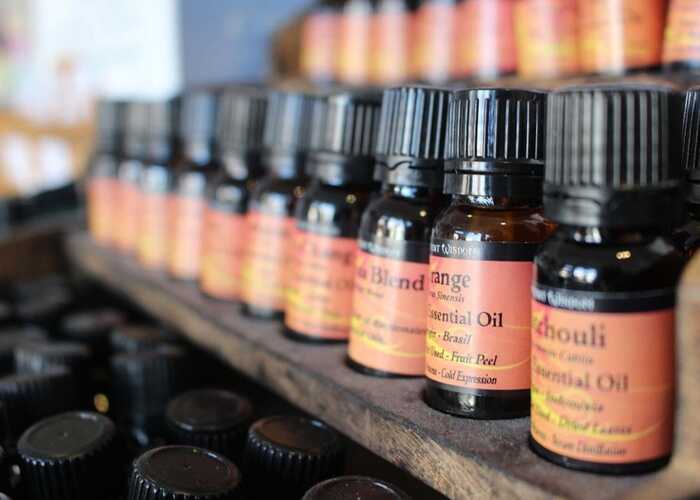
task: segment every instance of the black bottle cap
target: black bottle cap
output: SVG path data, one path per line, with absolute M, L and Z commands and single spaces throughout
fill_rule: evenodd
M 22 321 L 31 323 L 35 322 L 52 329 L 58 317 L 65 313 L 73 300 L 74 296 L 70 288 L 64 284 L 54 283 L 47 283 L 45 286 L 40 284 L 27 286 L 26 289 L 20 290 L 15 307 L 15 312 L 17 317 Z
M 304 496 L 302 500 L 410 500 L 411 497 L 395 486 L 387 482 L 369 477 L 361 476 L 342 476 L 324 481 L 311 488 Z
M 117 101 L 105 99 L 101 99 L 97 102 L 96 111 L 96 147 L 98 151 L 109 153 L 118 153 L 120 149 L 123 113 L 123 103 Z
M 309 162 L 309 171 L 312 175 L 332 184 L 351 183 L 373 184 L 374 153 L 379 123 L 381 104 L 381 94 L 377 92 L 346 92 L 332 93 L 325 100 L 325 109 L 322 118 L 314 118 L 314 128 L 318 130 L 317 143 L 310 153 Z
M 149 450 L 133 462 L 128 495 L 129 500 L 161 500 L 166 499 L 189 500 L 234 500 L 240 498 L 240 474 L 236 466 L 223 456 L 201 448 L 186 446 L 166 446 Z
M 41 328 L 29 325 L 21 325 L 23 326 L 8 327 L 0 329 L 0 375 L 14 371 L 15 367 L 15 349 L 20 345 L 27 342 L 39 342 L 47 340 L 47 335 Z
M 541 199 L 544 170 L 544 156 L 546 121 L 546 94 L 532 91 L 503 89 L 471 89 L 454 92 L 450 98 L 448 126 L 449 130 L 445 154 L 445 192 L 451 194 Z
M 95 413 L 85 412 L 69 412 L 47 418 L 36 423 L 22 434 L 17 446 L 21 461 L 22 479 L 26 486 L 29 498 L 47 500 L 91 500 L 101 498 L 107 498 L 116 493 L 121 478 L 118 472 L 120 465 L 120 457 L 118 452 L 116 427 L 109 418 Z
M 115 411 L 124 418 L 138 424 L 149 425 L 152 418 L 157 426 L 169 400 L 184 390 L 194 377 L 186 351 L 173 346 L 161 346 L 149 351 L 127 352 L 113 356 L 111 362 L 115 401 Z
M 9 435 L 16 438 L 28 427 L 37 421 L 53 414 L 74 409 L 77 405 L 76 392 L 74 386 L 74 381 L 69 371 L 65 369 L 53 369 L 40 373 L 11 375 L 0 378 L 0 400 L 6 405 L 9 428 Z
M 244 445 L 248 425 L 252 417 L 252 406 L 248 400 L 229 391 L 213 389 L 200 389 L 186 392 L 178 396 L 169 402 L 166 411 L 166 423 L 171 443 L 197 446 L 217 452 L 227 457 L 232 458 L 238 454 Z
M 161 327 L 146 325 L 137 325 L 131 324 L 115 328 L 110 335 L 110 342 L 113 350 L 119 352 L 131 352 L 151 350 L 158 346 L 168 343 L 173 343 L 178 340 Z
M 158 162 L 166 162 L 172 155 L 175 147 L 174 142 L 174 137 L 176 134 L 176 125 L 178 117 L 177 110 L 178 100 L 173 99 L 148 102 L 148 106 L 147 154 L 149 161 Z
M 314 103 L 314 96 L 306 93 L 280 90 L 276 90 L 269 93 L 263 140 L 266 162 L 270 168 L 293 171 L 303 164 L 305 157 L 310 145 L 311 133 L 311 122 Z
M 292 497 L 299 497 L 314 484 L 339 473 L 342 465 L 343 446 L 339 435 L 328 426 L 319 421 L 296 416 L 275 416 L 259 420 L 249 429 L 244 459 L 246 480 L 256 488 L 266 489 L 259 494 L 271 495 L 284 493 Z
M 682 98 L 667 87 L 630 85 L 592 85 L 565 89 L 551 93 L 548 102 L 548 122 L 544 198 L 545 215 L 558 223 L 583 226 L 636 228 L 647 227 L 672 227 L 683 218 L 680 147 L 676 144 L 680 138 Z
M 61 333 L 63 338 L 80 343 L 87 346 L 95 356 L 104 358 L 110 351 L 110 332 L 126 322 L 126 317 L 121 311 L 110 308 L 97 308 L 99 309 L 77 311 L 63 317 L 61 321 Z
M 688 202 L 694 204 L 700 204 L 700 87 L 695 87 L 688 90 L 686 95 L 683 119 L 682 142 L 682 164 L 686 173 L 688 185 Z
M 73 342 L 27 342 L 19 344 L 15 351 L 15 363 L 18 373 L 42 373 L 58 368 L 64 368 L 75 374 L 79 375 L 85 372 L 91 360 L 91 354 L 90 349 L 81 343 Z
M 420 187 L 442 188 L 443 182 L 444 149 L 446 144 L 449 90 L 422 86 L 407 86 L 384 90 L 376 151 L 377 167 L 375 171 L 375 177 L 382 182 Z
M 125 115 L 124 146 L 125 154 L 130 157 L 139 159 L 146 154 L 146 144 L 149 127 L 149 105 L 146 101 L 141 102 L 133 101 L 125 104 Z
M 182 97 L 180 114 L 179 118 L 180 122 L 179 132 L 183 142 L 183 153 L 188 160 L 200 165 L 208 163 L 211 159 L 215 147 L 216 139 L 215 135 L 218 104 L 217 100 L 218 96 L 214 90 L 197 90 L 185 93 Z

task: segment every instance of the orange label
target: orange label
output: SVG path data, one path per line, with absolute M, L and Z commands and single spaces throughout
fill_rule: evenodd
M 540 445 L 553 452 L 574 459 L 598 463 L 625 464 L 657 459 L 669 454 L 672 450 L 674 382 L 674 316 L 672 308 L 651 311 L 621 312 L 578 311 L 552 307 L 536 300 L 532 304 L 532 357 L 531 428 L 532 436 Z M 546 292 L 535 289 L 537 299 Z M 562 303 L 570 303 L 570 298 L 563 297 Z
M 115 178 L 105 177 L 93 177 L 88 181 L 87 188 L 87 206 L 88 224 L 89 230 L 93 238 L 100 244 L 108 245 L 113 242 L 116 219 L 116 214 L 117 206 L 116 202 L 119 183 Z
M 316 13 L 307 17 L 304 22 L 301 41 L 302 46 L 301 53 L 301 65 L 304 75 L 311 80 L 326 81 L 331 80 L 334 75 L 336 44 L 339 28 L 339 15 L 331 13 Z
M 578 0 L 579 24 L 579 45 L 581 69 L 586 72 L 602 73 L 609 72 L 620 72 L 626 69 L 641 68 L 655 66 L 661 63 L 663 33 L 666 10 L 666 0 Z
M 457 20 L 455 62 L 454 76 L 464 77 L 471 76 L 492 77 L 515 72 L 517 68 L 513 0 L 471 0 L 458 4 Z
M 200 270 L 203 224 L 204 214 L 206 205 L 203 199 L 181 196 L 172 196 L 173 215 L 171 239 L 169 245 L 169 271 L 175 278 L 193 280 L 199 276 Z
M 200 286 L 204 292 L 213 297 L 225 300 L 235 300 L 239 298 L 239 291 L 246 239 L 246 230 L 245 215 L 237 213 L 221 211 L 210 207 L 206 210 L 200 282 Z
M 428 318 L 426 352 L 426 375 L 429 379 L 448 385 L 473 390 L 527 390 L 530 386 L 530 307 L 533 270 L 532 258 L 537 245 L 526 244 L 488 243 L 438 240 L 431 243 L 430 272 L 430 292 L 428 298 Z
M 338 59 L 338 77 L 341 82 L 349 84 L 364 84 L 368 83 L 370 56 L 369 52 L 370 44 L 370 16 L 369 7 L 362 2 L 351 2 L 343 13 L 340 23 L 340 29 Z
M 172 202 L 169 195 L 162 193 L 142 193 L 142 204 L 143 210 L 142 214 L 141 229 L 138 242 L 138 257 L 143 266 L 149 269 L 163 269 L 167 262 L 169 238 L 169 227 L 172 210 Z
M 374 369 L 397 374 L 419 376 L 425 372 L 425 340 L 427 316 L 428 262 L 428 244 L 413 243 L 423 247 L 424 262 L 414 262 L 381 256 L 371 253 L 380 253 L 365 241 L 360 243 L 362 249 L 357 256 L 351 333 L 349 347 L 349 357 L 360 364 Z
M 416 13 L 417 18 L 415 27 L 417 40 L 414 47 L 415 51 L 416 77 L 424 81 L 441 82 L 449 79 L 452 67 L 452 57 L 455 26 L 454 27 L 455 9 L 451 2 L 433 2 L 425 2 Z
M 371 58 L 371 79 L 374 84 L 381 85 L 399 83 L 406 80 L 409 72 L 408 63 L 408 40 L 411 18 L 409 13 L 403 9 L 403 5 L 399 4 L 396 11 L 379 12 L 372 16 L 371 31 L 372 48 L 370 52 Z
M 285 288 L 286 290 L 285 264 L 287 253 L 292 246 L 290 242 L 295 222 L 295 218 L 264 214 L 257 211 L 247 213 L 246 220 L 248 238 L 246 256 L 241 276 L 241 298 L 245 303 L 258 308 L 280 311 L 284 310 Z
M 700 31 L 698 27 L 700 20 L 700 0 L 671 0 L 668 21 L 666 26 L 663 59 L 663 63 L 669 63 L 700 60 Z
M 119 202 L 117 205 L 118 209 L 116 216 L 116 236 L 115 243 L 117 248 L 124 252 L 130 253 L 136 251 L 139 234 L 142 210 L 141 205 L 141 194 L 138 186 L 128 182 L 121 181 L 118 188 L 117 195 Z
M 285 326 L 300 334 L 318 338 L 339 340 L 348 338 L 351 322 L 355 259 L 357 246 L 356 239 L 319 235 L 296 228 L 294 232 L 294 239 L 291 246 L 295 250 L 290 253 L 289 272 L 289 285 L 287 293 L 285 313 Z
M 519 76 L 526 78 L 542 78 L 569 75 L 577 72 L 579 68 L 577 41 L 577 15 L 576 0 L 516 0 L 515 9 L 516 41 Z

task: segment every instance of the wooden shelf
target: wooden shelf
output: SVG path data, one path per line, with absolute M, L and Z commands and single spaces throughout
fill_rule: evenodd
M 156 317 L 180 330 L 195 343 L 213 352 L 238 370 L 252 377 L 285 399 L 330 424 L 349 437 L 389 461 L 399 466 L 450 498 L 544 498 L 561 497 L 582 499 L 667 498 L 700 490 L 697 471 L 687 470 L 675 463 L 658 473 L 633 477 L 608 477 L 574 472 L 552 465 L 533 454 L 527 446 L 529 419 L 501 421 L 479 421 L 455 418 L 433 410 L 421 401 L 422 380 L 373 378 L 356 373 L 344 365 L 345 346 L 318 346 L 296 343 L 281 335 L 279 323 L 252 320 L 239 314 L 235 305 L 214 301 L 203 297 L 194 285 L 177 282 L 157 274 L 144 271 L 130 259 L 99 247 L 82 232 L 67 237 L 67 252 L 74 265 L 126 296 Z

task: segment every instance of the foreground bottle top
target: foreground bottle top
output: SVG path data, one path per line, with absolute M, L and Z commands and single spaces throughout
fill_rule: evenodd
M 278 90 L 271 92 L 268 97 L 268 104 L 263 137 L 263 144 L 266 150 L 273 152 L 295 153 L 304 152 L 309 148 L 310 128 L 314 98 L 309 94 L 298 92 Z
M 682 166 L 684 169 L 688 183 L 689 193 L 689 202 L 696 204 L 700 204 L 700 86 L 687 90 L 683 118 L 682 141 Z
M 343 476 L 323 481 L 312 488 L 304 495 L 303 500 L 410 500 L 409 496 L 397 487 L 387 482 L 369 477 L 359 476 Z
M 262 150 L 268 98 L 268 92 L 262 87 L 251 86 L 247 87 L 241 86 L 225 90 L 221 95 L 216 130 L 217 141 L 221 149 L 227 151 L 231 150 L 243 152 L 250 151 L 257 151 Z
M 346 156 L 369 159 L 373 156 L 377 137 L 382 97 L 379 92 L 343 92 L 330 95 L 327 100 L 327 106 L 326 123 L 320 139 L 319 150 L 326 153 L 333 153 Z
M 680 147 L 682 98 L 670 88 L 658 86 L 628 86 L 593 85 L 564 89 L 550 94 L 548 104 L 548 134 L 544 191 L 545 215 L 558 222 L 577 225 L 617 227 L 641 227 L 659 225 L 671 225 L 682 217 L 682 206 L 678 203 L 681 193 Z

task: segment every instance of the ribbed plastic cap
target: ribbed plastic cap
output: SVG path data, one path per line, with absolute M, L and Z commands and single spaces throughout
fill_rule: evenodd
M 327 122 L 320 146 L 320 151 L 367 159 L 372 159 L 376 144 L 382 100 L 381 94 L 368 92 L 360 93 L 343 92 L 345 93 L 335 94 L 328 97 L 328 109 Z
M 121 460 L 118 447 L 116 427 L 109 418 L 95 413 L 83 412 L 71 412 L 52 416 L 35 424 L 24 432 L 17 445 L 21 460 L 22 480 L 26 486 L 29 498 L 37 500 L 92 500 L 102 498 L 111 498 L 119 487 Z
M 241 153 L 263 150 L 263 138 L 267 106 L 267 91 L 261 87 L 236 87 L 224 91 L 221 96 L 217 124 L 217 138 L 219 146 L 222 151 L 236 151 Z
M 150 104 L 145 102 L 128 102 L 125 106 L 125 128 L 124 132 L 125 142 L 125 151 L 128 156 L 139 157 L 146 153 L 147 139 L 150 124 L 149 119 Z
M 312 488 L 304 495 L 303 500 L 411 500 L 409 496 L 397 487 L 387 482 L 374 478 L 362 476 L 343 476 L 323 481 Z
M 70 410 L 76 409 L 77 405 L 76 393 L 72 376 L 66 369 L 56 369 L 36 374 L 17 374 L 0 378 L 0 400 L 6 405 L 9 424 L 9 433 L 16 438 L 28 427 L 37 421 L 53 414 Z
M 547 154 L 544 191 L 545 215 L 560 223 L 576 225 L 610 227 L 671 227 L 682 218 L 680 147 L 682 97 L 665 87 L 639 86 L 587 86 L 566 89 L 550 94 L 548 104 Z
M 685 170 L 687 178 L 689 191 L 688 202 L 695 204 L 700 204 L 700 86 L 687 90 L 683 117 L 682 154 L 682 165 Z
M 182 137 L 186 140 L 210 141 L 214 139 L 216 126 L 217 96 L 213 90 L 198 90 L 186 93 L 182 96 L 182 100 L 180 118 L 180 126 L 179 130 Z
M 0 373 L 4 374 L 14 371 L 15 367 L 15 349 L 22 344 L 28 342 L 39 342 L 47 340 L 47 335 L 41 328 L 34 326 L 17 326 L 15 327 L 9 327 L 0 329 Z
M 252 417 L 252 406 L 248 400 L 229 391 L 213 389 L 200 389 L 186 392 L 169 401 L 166 412 L 166 423 L 171 442 L 177 444 L 197 446 L 214 451 L 232 459 L 239 454 L 243 447 L 248 426 Z
M 320 481 L 331 477 L 339 473 L 342 466 L 343 448 L 340 437 L 336 432 L 321 422 L 297 416 L 275 416 L 259 420 L 249 430 L 245 453 L 244 470 L 247 480 L 259 494 L 301 496 L 310 487 Z
M 133 463 L 128 492 L 128 500 L 235 500 L 240 498 L 240 474 L 236 466 L 223 456 L 201 448 L 185 446 L 166 446 L 153 449 L 143 454 Z
M 78 311 L 63 317 L 60 328 L 62 337 L 68 340 L 78 342 L 88 347 L 93 355 L 104 358 L 110 351 L 110 332 L 126 322 L 125 314 L 118 310 L 110 308 L 98 308 L 100 309 Z
M 76 342 L 27 342 L 19 344 L 15 351 L 15 360 L 16 368 L 19 373 L 43 373 L 58 368 L 65 368 L 78 375 L 82 374 L 87 368 L 91 360 L 91 353 L 89 347 Z
M 308 150 L 311 152 L 317 152 L 325 147 L 326 136 L 328 123 L 329 101 L 329 95 L 321 92 L 310 97 L 311 101 L 311 113 L 309 129 L 309 139 Z
M 113 356 L 111 361 L 113 382 L 115 391 L 115 409 L 126 418 L 136 422 L 153 417 L 159 417 L 163 415 L 168 401 L 186 388 L 194 376 L 184 350 L 171 346 L 162 346 L 150 351 L 145 351 L 124 353 Z
M 121 135 L 123 126 L 122 122 L 123 116 L 123 103 L 113 100 L 101 99 L 97 102 L 96 111 L 96 119 L 97 135 L 96 140 L 98 149 L 106 152 L 117 153 L 120 147 Z
M 131 352 L 151 350 L 166 343 L 172 343 L 177 341 L 174 335 L 170 334 L 161 327 L 145 325 L 124 325 L 113 330 L 110 336 L 110 342 L 113 350 L 119 352 Z
M 450 94 L 450 90 L 419 86 L 409 86 L 384 90 L 376 149 L 378 167 L 377 176 L 379 180 L 392 183 L 442 188 L 444 156 L 447 133 L 448 102 Z
M 274 91 L 269 94 L 263 141 L 265 149 L 271 152 L 292 153 L 304 152 L 309 148 L 310 136 L 310 127 L 314 98 L 304 93 L 285 91 Z

